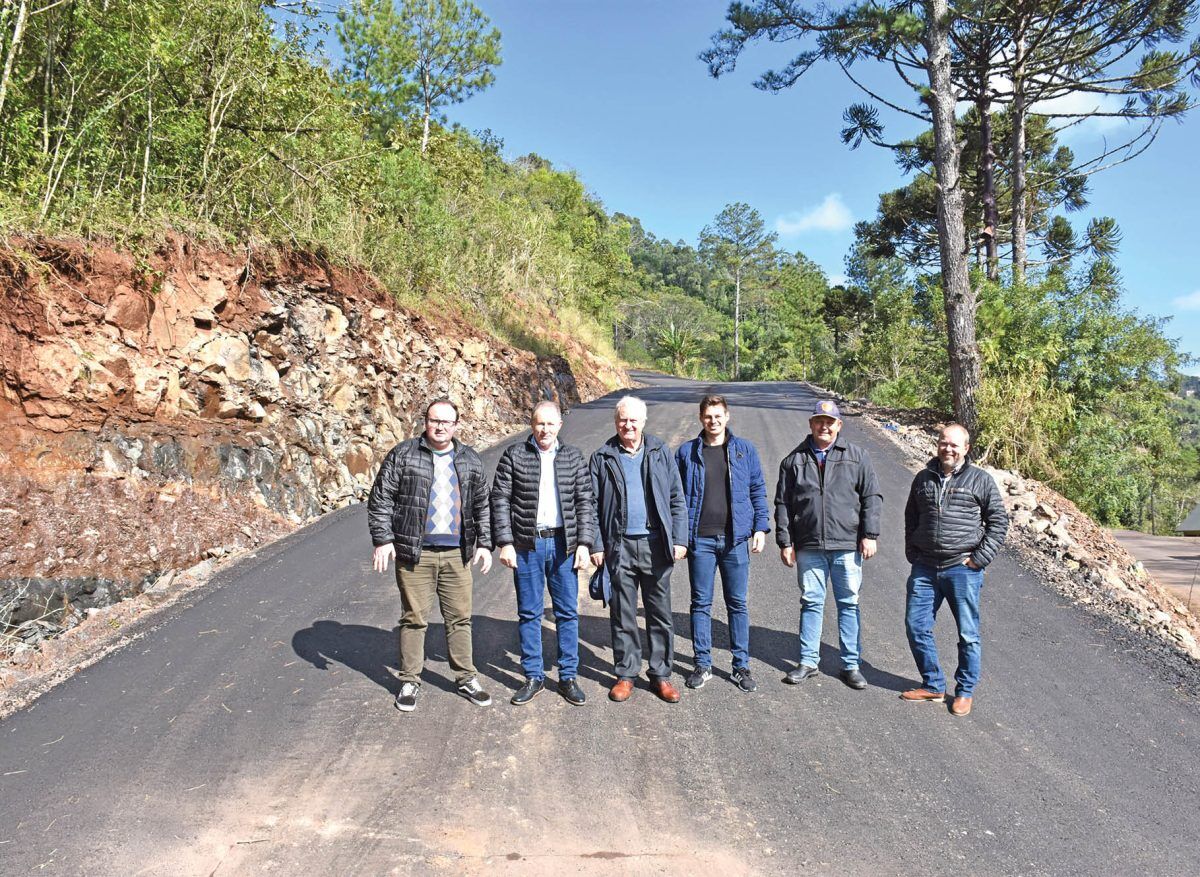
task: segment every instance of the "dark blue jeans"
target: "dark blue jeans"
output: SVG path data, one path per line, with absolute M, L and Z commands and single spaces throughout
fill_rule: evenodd
M 711 667 L 711 611 L 714 594 L 716 573 L 719 568 L 727 613 L 733 670 L 749 666 L 749 619 L 747 605 L 749 566 L 749 541 L 734 544 L 725 536 L 697 537 L 689 547 L 689 576 L 691 592 L 690 615 L 696 668 Z
M 544 612 L 544 596 L 548 584 L 557 633 L 559 680 L 576 678 L 578 665 L 578 612 L 577 605 L 578 583 L 573 553 L 568 552 L 564 535 L 560 532 L 558 536 L 551 538 L 537 538 L 533 550 L 517 550 L 517 567 L 514 572 L 522 669 L 528 679 L 545 678 L 542 650 L 542 623 Z
M 940 667 L 933 631 L 937 612 L 943 602 L 948 602 L 958 628 L 958 665 L 955 673 L 956 685 L 955 696 L 971 698 L 980 675 L 981 659 L 980 630 L 980 596 L 984 573 L 961 564 L 942 570 L 915 563 L 907 582 L 906 631 L 911 650 L 922 678 L 922 685 L 927 690 L 940 693 L 946 691 L 946 680 Z

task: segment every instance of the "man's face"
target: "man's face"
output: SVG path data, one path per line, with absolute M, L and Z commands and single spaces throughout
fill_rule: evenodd
M 970 447 L 968 435 L 965 431 L 957 427 L 949 427 L 941 432 L 938 443 L 938 457 L 944 472 L 950 473 L 964 461 Z
M 428 444 L 437 450 L 444 450 L 452 444 L 452 440 L 457 424 L 457 416 L 453 407 L 443 402 L 432 406 L 427 413 L 425 421 L 425 436 Z
M 824 415 L 818 415 L 810 418 L 810 431 L 816 446 L 823 449 L 833 444 L 843 424 L 840 419 Z
M 625 406 L 616 410 L 615 421 L 618 437 L 622 444 L 629 448 L 636 448 L 641 442 L 642 434 L 646 421 L 646 416 L 637 406 Z
M 720 441 L 724 436 L 729 418 L 729 411 L 723 406 L 716 405 L 705 408 L 700 415 L 700 421 L 705 435 L 709 442 Z
M 549 407 L 536 410 L 531 422 L 531 428 L 537 445 L 544 451 L 549 450 L 554 444 L 562 425 L 562 419 Z

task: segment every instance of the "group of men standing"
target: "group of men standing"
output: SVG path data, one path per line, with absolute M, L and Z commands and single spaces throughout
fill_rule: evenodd
M 757 690 L 749 665 L 749 554 L 763 552 L 770 527 L 763 471 L 755 445 L 729 431 L 730 409 L 723 396 L 707 395 L 700 403 L 700 434 L 672 452 L 661 439 L 646 433 L 647 405 L 632 395 L 615 405 L 615 434 L 586 460 L 581 450 L 558 440 L 563 414 L 553 401 L 534 406 L 529 437 L 506 448 L 489 491 L 478 454 L 455 438 L 458 410 L 447 398 L 428 405 L 423 434 L 396 446 L 383 461 L 367 504 L 376 571 L 385 571 L 393 558 L 401 597 L 399 710 L 415 709 L 424 661 L 424 638 L 435 597 L 445 620 L 448 653 L 458 692 L 476 705 L 490 705 L 471 659 L 471 562 L 488 572 L 493 547 L 499 546 L 499 561 L 514 572 L 523 683 L 510 702 L 526 705 L 546 686 L 541 642 L 545 592 L 550 594 L 558 646 L 558 692 L 572 705 L 587 701 L 576 679 L 579 665 L 578 571 L 592 564 L 606 581 L 616 680 L 607 696 L 618 703 L 630 698 L 643 663 L 637 617 L 638 593 L 645 611 L 650 689 L 667 703 L 680 701 L 672 680 L 673 639 L 670 581 L 675 562 L 688 558 L 694 667 L 685 684 L 697 690 L 712 678 L 711 612 L 718 571 L 727 610 L 733 683 L 744 692 Z M 842 682 L 863 690 L 859 607 L 863 563 L 877 552 L 883 497 L 867 452 L 840 437 L 842 422 L 836 403 L 824 399 L 812 410 L 809 435 L 781 462 L 775 497 L 775 533 L 782 563 L 797 569 L 800 594 L 799 663 L 783 680 L 796 685 L 817 674 L 826 594 L 831 587 L 836 601 Z M 941 431 L 937 456 L 914 479 L 905 509 L 905 552 L 912 569 L 907 582 L 906 632 L 923 684 L 900 695 L 909 702 L 943 702 L 947 692 L 933 637 L 934 616 L 947 601 L 959 630 L 959 661 L 951 713 L 969 714 L 980 665 L 979 598 L 984 570 L 1007 534 L 1007 515 L 993 478 L 968 462 L 969 434 L 955 423 Z

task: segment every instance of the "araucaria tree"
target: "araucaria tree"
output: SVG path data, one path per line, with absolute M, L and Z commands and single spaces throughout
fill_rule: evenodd
M 1163 42 L 1181 42 L 1195 18 L 1196 0 L 937 0 L 851 3 L 839 9 L 791 0 L 757 0 L 729 5 L 728 26 L 700 56 L 715 77 L 732 70 L 746 44 L 762 38 L 775 42 L 810 40 L 812 44 L 779 70 L 768 70 L 754 84 L 762 90 L 779 91 L 792 86 L 818 60 L 835 63 L 871 101 L 848 108 L 843 140 L 855 147 L 864 140 L 895 150 L 902 165 L 915 170 L 921 150 L 914 142 L 886 143 L 877 106 L 922 120 L 932 128 L 932 176 L 954 414 L 970 428 L 976 425 L 981 368 L 974 323 L 980 290 L 970 283 L 964 190 L 962 122 L 955 115 L 959 101 L 973 103 L 978 130 L 975 174 L 982 211 L 979 239 L 986 250 L 987 275 L 998 279 L 997 242 L 1001 221 L 994 168 L 993 107 L 1004 109 L 1011 134 L 1011 234 L 1014 278 L 1022 282 L 1026 266 L 1026 234 L 1032 212 L 1026 170 L 1028 121 L 1032 118 L 1071 124 L 1089 116 L 1108 115 L 1144 122 L 1124 143 L 1059 172 L 1068 188 L 1097 170 L 1134 156 L 1151 143 L 1163 119 L 1183 116 L 1193 103 L 1182 87 L 1189 80 L 1196 85 L 1200 40 L 1178 53 L 1159 49 Z M 905 95 L 886 97 L 867 83 L 854 65 L 879 61 L 896 79 Z M 1068 115 L 1045 104 L 1055 99 L 1081 94 L 1122 102 L 1118 107 Z
M 950 38 L 954 21 L 947 0 L 929 0 L 883 6 L 872 3 L 854 4 L 841 11 L 821 6 L 810 7 L 796 0 L 758 0 L 752 3 L 731 3 L 728 13 L 729 28 L 714 35 L 711 47 L 700 55 L 714 77 L 732 71 L 746 44 L 764 38 L 774 42 L 814 39 L 815 47 L 800 52 L 782 70 L 768 70 L 755 82 L 756 88 L 776 92 L 791 87 L 819 59 L 836 63 L 856 85 L 860 84 L 849 68 L 858 60 L 877 60 L 891 67 L 918 101 L 916 110 L 867 92 L 891 108 L 929 123 L 933 127 L 937 222 L 953 405 L 956 418 L 973 430 L 977 420 L 975 397 L 980 383 L 980 363 L 975 334 L 976 295 L 969 278 L 960 165 L 961 145 L 955 135 L 955 96 Z M 853 127 L 873 133 L 881 127 L 872 120 L 858 120 Z
M 494 81 L 493 69 L 500 64 L 500 32 L 490 26 L 490 21 L 470 0 L 401 0 L 398 7 L 393 0 L 355 0 L 351 7 L 339 14 L 338 35 L 346 57 L 343 73 L 352 91 L 372 115 L 372 128 L 383 138 L 402 117 L 418 115 L 422 123 L 421 153 L 427 151 L 431 120 L 443 107 L 462 102 Z
M 738 380 L 740 369 L 742 290 L 747 279 L 755 276 L 770 264 L 774 255 L 773 245 L 777 238 L 775 233 L 766 231 L 760 214 L 747 204 L 739 202 L 726 206 L 710 225 L 701 232 L 701 251 L 717 269 L 726 272 L 733 283 L 734 358 L 732 376 L 734 380 Z

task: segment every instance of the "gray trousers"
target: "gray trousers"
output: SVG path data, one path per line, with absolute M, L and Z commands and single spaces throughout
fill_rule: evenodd
M 664 545 L 662 535 L 656 531 L 647 537 L 623 537 L 616 548 L 619 553 L 612 580 L 612 597 L 609 607 L 615 670 L 618 678 L 629 679 L 637 677 L 641 671 L 642 651 L 637 619 L 638 590 L 641 589 L 649 644 L 648 676 L 652 679 L 666 679 L 671 675 L 673 654 L 673 619 L 671 605 L 670 580 L 673 564 L 668 560 L 670 545 Z

